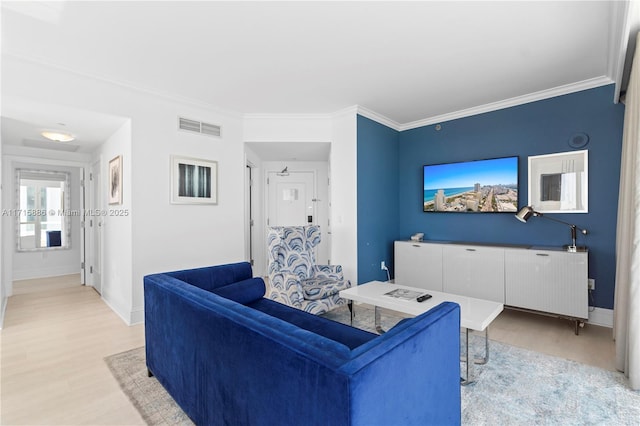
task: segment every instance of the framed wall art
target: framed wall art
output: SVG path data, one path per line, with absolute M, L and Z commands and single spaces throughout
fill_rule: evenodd
M 536 211 L 548 213 L 588 213 L 588 150 L 576 151 L 528 157 L 528 204 Z
M 215 161 L 175 156 L 171 156 L 171 204 L 218 204 L 217 183 L 217 175 L 218 163 Z
M 121 155 L 112 159 L 109 163 L 109 180 L 108 197 L 110 205 L 121 204 L 123 199 L 122 194 L 123 183 L 122 166 L 122 157 Z

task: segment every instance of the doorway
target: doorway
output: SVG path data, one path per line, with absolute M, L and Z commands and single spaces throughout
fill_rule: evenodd
M 103 237 L 102 216 L 98 213 L 102 211 L 102 181 L 101 176 L 100 159 L 91 165 L 89 176 L 90 193 L 89 200 L 89 209 L 86 221 L 89 237 L 89 245 L 88 267 L 86 269 L 90 285 L 100 294 L 102 294 L 102 245 Z
M 266 226 L 290 226 L 319 225 L 321 232 L 321 243 L 315 248 L 317 264 L 330 264 L 330 234 L 329 219 L 328 186 L 321 183 L 327 181 L 328 168 L 326 163 L 316 162 L 307 162 L 305 163 L 290 163 L 286 168 L 279 171 L 271 170 L 266 173 Z
M 269 172 L 267 177 L 268 203 L 267 225 L 271 226 L 299 226 L 315 224 L 316 217 L 315 210 L 315 173 L 312 171 L 301 171 L 289 172 L 286 167 L 282 172 Z

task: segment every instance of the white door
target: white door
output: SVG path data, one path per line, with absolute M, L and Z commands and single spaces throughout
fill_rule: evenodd
M 268 213 L 267 224 L 270 226 L 299 226 L 316 223 L 314 200 L 315 186 L 315 172 L 289 172 L 285 173 L 275 172 L 269 172 L 267 181 L 268 191 Z
M 299 226 L 311 224 L 319 224 L 318 217 L 316 191 L 316 176 L 314 171 L 296 171 L 287 173 L 277 172 L 269 172 L 267 182 L 267 210 L 268 214 L 267 221 L 267 226 Z M 315 256 L 317 264 L 328 264 L 329 231 L 327 227 L 321 227 L 321 243 L 315 247 Z
M 86 237 L 85 218 L 81 216 L 80 221 L 80 266 L 81 264 L 80 276 L 81 284 L 85 285 L 87 284 L 86 269 Z M 86 172 L 85 167 L 79 169 L 81 182 L 80 189 L 79 203 L 81 211 L 86 211 L 86 193 L 87 189 Z
M 101 294 L 102 248 L 103 229 L 102 224 L 102 217 L 100 214 L 102 207 L 102 199 L 100 165 L 99 161 L 92 165 L 90 177 L 91 192 L 90 203 L 90 213 L 85 219 L 89 226 L 89 231 L 91 234 L 91 244 L 90 248 L 91 256 L 88 271 L 90 275 L 92 284 L 96 291 Z

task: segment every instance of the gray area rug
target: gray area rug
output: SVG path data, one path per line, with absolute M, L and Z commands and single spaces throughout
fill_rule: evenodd
M 640 392 L 630 391 L 623 375 L 576 362 L 522 349 L 491 341 L 491 358 L 488 364 L 475 366 L 476 383 L 462 387 L 462 424 L 469 425 L 640 425 Z M 139 411 L 146 422 L 151 425 L 193 425 L 191 421 L 181 410 L 156 379 L 147 377 L 144 348 L 139 348 L 107 357 L 106 362 L 124 391 Z M 359 305 L 356 309 L 355 326 L 372 331 L 373 327 L 373 309 Z M 323 315 L 328 318 L 348 323 L 349 313 L 345 306 Z M 390 312 L 382 315 L 382 324 L 386 329 L 395 325 L 401 318 Z M 479 336 L 472 336 L 472 353 L 481 354 L 484 340 Z

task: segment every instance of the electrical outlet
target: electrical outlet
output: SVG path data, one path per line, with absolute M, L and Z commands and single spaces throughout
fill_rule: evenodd
M 591 290 L 595 290 L 595 279 L 588 278 L 588 289 Z
M 381 270 L 386 270 L 386 266 L 385 261 L 381 261 L 380 268 L 381 266 Z

